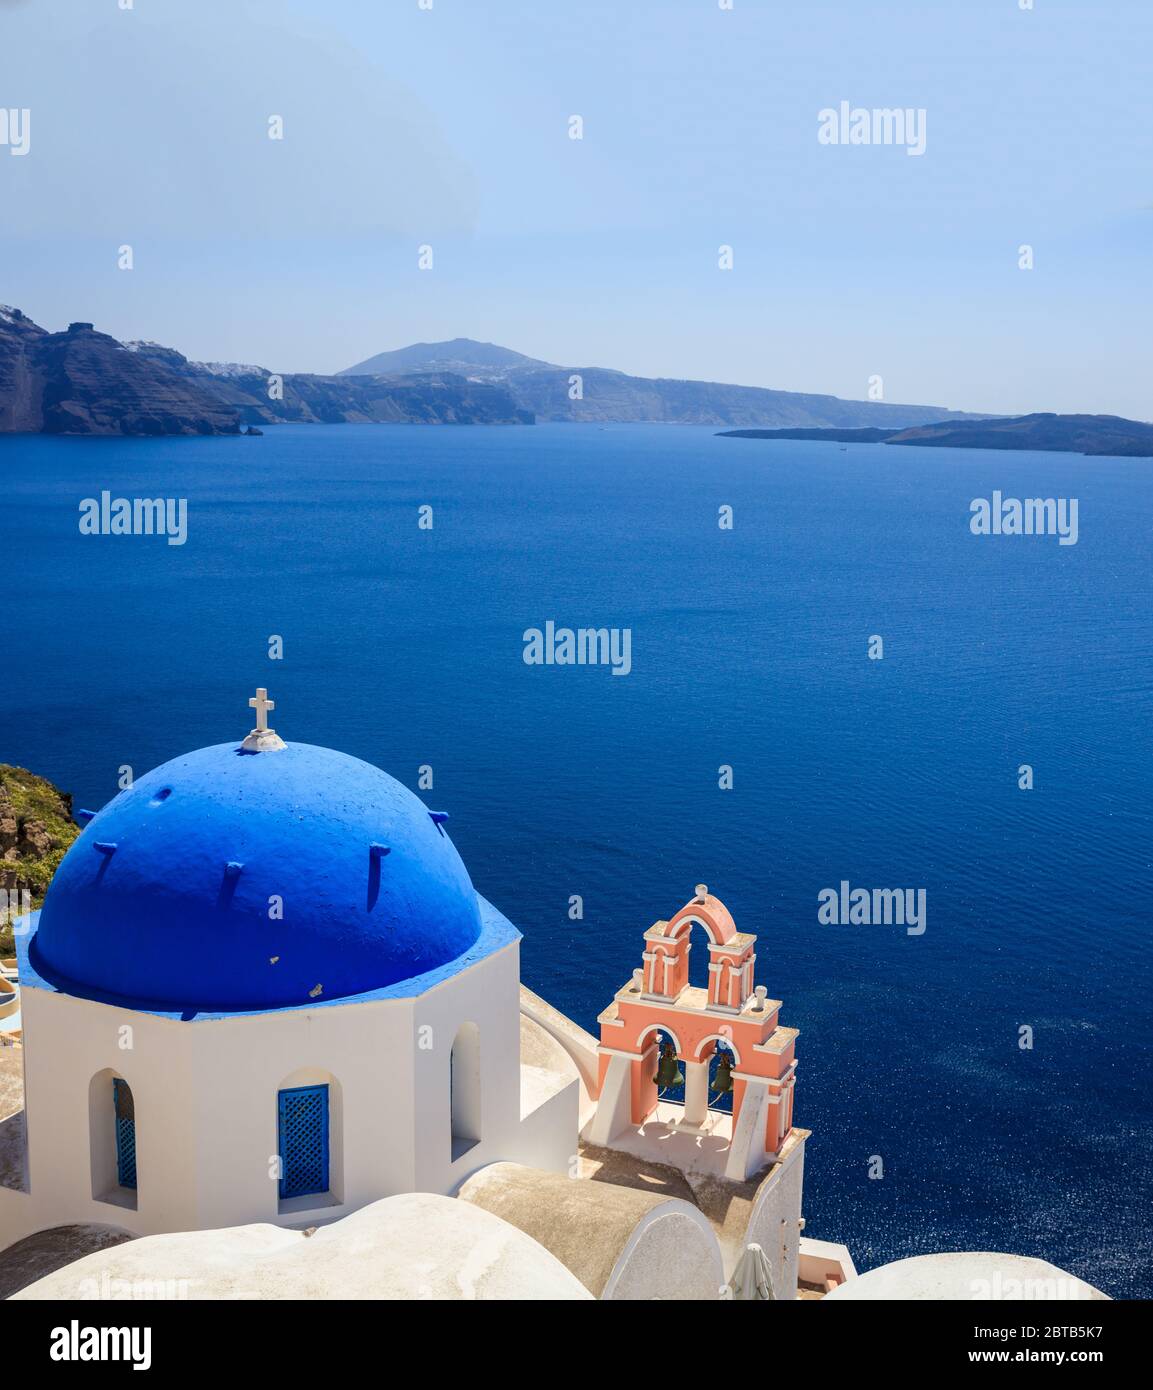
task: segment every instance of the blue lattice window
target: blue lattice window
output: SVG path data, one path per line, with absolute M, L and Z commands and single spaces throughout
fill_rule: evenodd
M 129 1084 L 122 1079 L 113 1078 L 113 1093 L 118 1184 L 124 1188 L 137 1189 L 135 1116 L 133 1095 Z
M 329 1189 L 329 1089 L 326 1084 L 280 1090 L 278 1094 L 278 1150 L 280 1161 L 280 1199 L 326 1193 Z

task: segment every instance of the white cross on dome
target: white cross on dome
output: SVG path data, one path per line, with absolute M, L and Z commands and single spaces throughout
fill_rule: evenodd
M 248 704 L 256 711 L 256 725 L 240 745 L 243 750 L 251 752 L 271 751 L 285 748 L 285 743 L 267 723 L 268 712 L 275 708 L 275 702 L 269 699 L 267 689 L 263 687 L 258 687 L 255 696 L 250 698 Z

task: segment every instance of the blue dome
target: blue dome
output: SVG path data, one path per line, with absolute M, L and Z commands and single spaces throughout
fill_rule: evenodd
M 319 1002 L 370 992 L 438 969 L 470 950 L 482 932 L 477 896 L 458 852 L 420 799 L 379 769 L 333 750 L 302 744 L 256 753 L 240 752 L 235 743 L 209 747 L 172 760 L 142 777 L 96 815 L 65 856 L 48 890 L 28 955 L 35 971 L 56 987 L 179 1012 L 259 1010 Z M 277 899 L 284 905 L 282 919 L 270 914 Z

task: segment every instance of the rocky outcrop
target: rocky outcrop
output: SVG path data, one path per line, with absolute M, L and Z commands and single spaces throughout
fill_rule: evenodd
M 47 333 L 18 310 L 0 307 L 0 431 L 69 434 L 111 434 L 144 435 L 237 433 L 240 426 L 236 412 L 211 391 L 188 379 L 163 360 L 129 352 L 112 337 L 95 331 L 91 323 L 75 322 L 64 333 Z
M 20 768 L 0 763 L 0 889 L 29 889 L 34 903 L 39 901 L 65 851 L 80 832 L 72 819 L 71 797 L 46 780 Z
M 43 384 L 43 433 L 152 435 L 237 433 L 240 425 L 235 411 L 212 392 L 158 359 L 130 352 L 115 339 L 84 323 L 73 323 L 65 333 L 47 334 L 36 343 Z
M 38 350 L 40 340 L 47 336 L 46 331 L 31 321 L 18 309 L 0 305 L 0 432 L 18 431 L 39 432 L 43 427 L 42 388 Z

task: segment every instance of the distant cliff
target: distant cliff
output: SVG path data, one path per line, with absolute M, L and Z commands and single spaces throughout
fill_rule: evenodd
M 507 384 L 519 402 L 542 419 L 601 422 L 650 422 L 706 425 L 885 426 L 896 428 L 938 419 L 963 418 L 941 407 L 844 400 L 836 397 L 689 380 L 640 378 L 601 368 L 566 368 L 516 374 Z M 569 400 L 569 379 L 575 373 L 582 378 L 582 400 Z
M 288 373 L 277 377 L 267 368 L 245 364 L 192 362 L 173 349 L 150 343 L 129 343 L 125 346 L 137 355 L 162 362 L 200 388 L 210 391 L 234 410 L 243 424 L 304 423 L 414 423 L 533 424 L 533 414 L 520 408 L 507 390 L 498 385 L 475 382 L 448 371 L 404 374 L 389 379 Z
M 614 423 L 637 422 L 747 426 L 844 427 L 874 426 L 895 429 L 937 420 L 976 418 L 941 407 L 846 400 L 831 396 L 672 378 L 643 378 L 600 367 L 564 367 L 534 359 L 498 345 L 460 338 L 438 343 L 424 343 L 379 354 L 344 371 L 341 378 L 377 374 L 385 379 L 416 371 L 452 371 L 475 381 L 505 386 L 519 405 L 542 421 Z
M 236 414 L 218 395 L 161 363 L 127 351 L 119 342 L 84 323 L 74 323 L 66 332 L 49 334 L 17 310 L 4 308 L 0 310 L 0 430 L 69 434 L 123 434 L 144 435 L 237 433 L 240 426 Z
M 237 434 L 245 426 L 291 421 L 312 423 L 371 422 L 470 424 L 532 424 L 534 418 L 503 387 L 440 371 L 383 379 L 286 374 L 279 378 L 259 366 L 193 363 L 174 349 L 147 342 L 122 343 L 84 323 L 73 323 L 65 333 L 50 334 L 16 309 L 0 306 L 0 432 L 122 435 Z
M 259 365 L 193 362 L 173 348 L 146 340 L 122 343 L 84 323 L 73 323 L 65 333 L 48 333 L 19 310 L 0 306 L 0 432 L 149 435 L 239 433 L 246 427 L 288 422 L 325 423 L 533 424 L 535 420 L 596 423 L 656 422 L 674 424 L 902 429 L 931 422 L 976 419 L 939 407 L 841 400 L 837 397 L 689 380 L 640 378 L 600 367 L 562 367 L 495 345 L 463 338 L 383 352 L 335 376 L 275 372 Z
M 909 427 L 984 419 L 934 406 L 846 400 L 831 396 L 691 380 L 637 377 L 606 368 L 558 366 L 496 345 L 462 338 L 383 352 L 335 376 L 275 372 L 261 365 L 195 362 L 171 347 L 144 340 L 122 343 L 84 323 L 73 323 L 65 333 L 48 333 L 19 310 L 0 306 L 0 432 L 26 431 L 67 434 L 236 434 L 244 428 L 281 422 L 328 423 L 531 424 L 539 420 L 609 424 L 641 422 L 724 426 L 901 430 Z
M 1071 452 L 1097 456 L 1153 457 L 1153 424 L 1105 415 L 1071 415 L 1040 413 L 1017 417 L 942 422 L 901 430 L 863 429 L 789 429 L 769 430 L 747 429 L 721 432 L 727 437 L 766 439 L 790 439 L 850 443 L 877 443 L 942 447 Z

